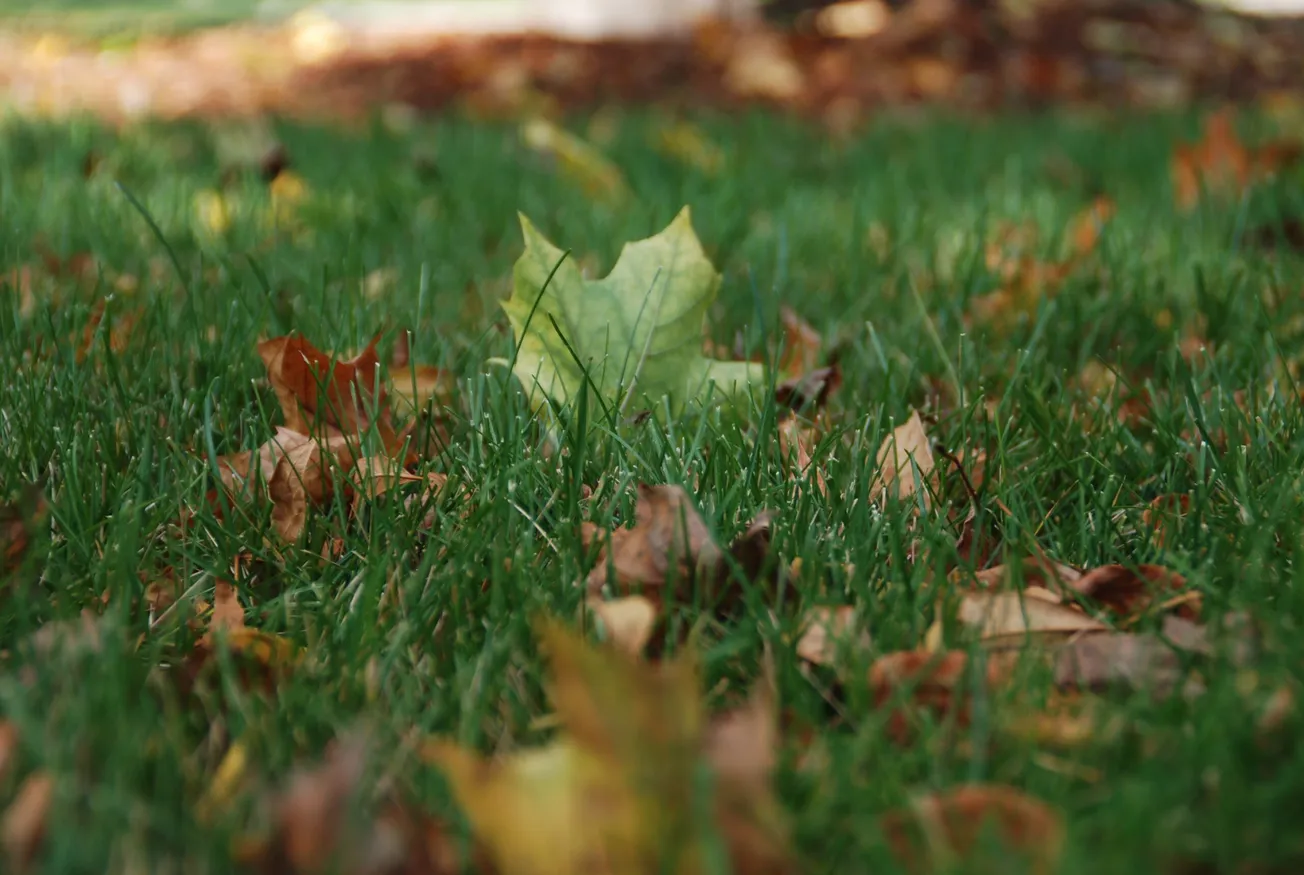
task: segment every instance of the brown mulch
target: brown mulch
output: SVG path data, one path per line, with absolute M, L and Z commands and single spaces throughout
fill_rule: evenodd
M 568 108 L 608 102 L 650 102 L 717 106 L 770 105 L 822 120 L 836 127 L 853 123 L 875 108 L 892 105 L 938 104 L 978 109 L 1067 103 L 1150 108 L 1179 105 L 1195 100 L 1242 100 L 1304 92 L 1304 19 L 1255 19 L 1175 0 L 1006 0 L 912 0 L 886 16 L 882 26 L 860 37 L 833 36 L 810 25 L 781 30 L 769 25 L 705 22 L 680 40 L 580 42 L 539 35 L 385 37 L 352 33 L 322 19 L 298 19 L 274 29 L 239 26 L 140 41 L 127 50 L 107 51 L 52 35 L 0 35 L 0 91 L 9 107 L 23 113 L 58 116 L 86 112 L 115 120 L 135 117 L 244 116 L 271 112 L 290 116 L 351 117 L 393 103 L 430 111 L 456 105 L 489 114 Z

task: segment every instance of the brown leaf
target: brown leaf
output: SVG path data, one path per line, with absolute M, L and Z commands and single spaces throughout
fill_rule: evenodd
M 988 866 L 997 865 L 991 871 L 1024 871 L 1005 856 L 1012 853 L 1033 873 L 1050 873 L 1056 869 L 1063 850 L 1065 832 L 1061 817 L 1044 803 L 1009 786 L 973 784 L 915 798 L 908 809 L 890 812 L 881 819 L 881 827 L 896 857 L 912 872 L 933 872 L 963 862 L 967 871 L 989 871 L 979 864 L 980 858 Z M 988 837 L 997 840 L 1002 847 L 992 850 L 998 857 L 981 857 Z
M 962 594 L 956 617 L 962 625 L 976 632 L 982 644 L 990 648 L 1022 647 L 1031 640 L 1057 640 L 1107 628 L 1104 624 L 1075 607 L 1059 603 L 1059 596 L 1039 587 L 1026 587 L 1022 592 L 1014 591 L 993 592 L 981 591 Z
M 639 484 L 635 511 L 636 517 L 634 528 L 612 531 L 587 580 L 588 592 L 596 594 L 608 581 L 608 564 L 612 573 L 610 582 L 619 592 L 627 593 L 640 587 L 658 591 L 673 579 L 685 588 L 700 573 L 714 573 L 719 566 L 723 555 L 684 489 L 680 486 Z
M 1205 116 L 1202 140 L 1192 144 L 1179 144 L 1174 149 L 1171 166 L 1174 195 L 1179 207 L 1186 210 L 1193 208 L 1205 193 L 1224 196 L 1238 196 L 1251 185 L 1298 161 L 1301 154 L 1301 144 L 1293 141 L 1276 141 L 1251 149 L 1243 144 L 1235 130 L 1235 109 L 1227 106 Z
M 586 603 L 590 609 L 601 621 L 606 631 L 606 638 L 613 646 L 633 656 L 641 654 L 651 638 L 658 619 L 659 610 L 654 602 L 640 595 L 632 595 L 605 601 L 591 597 Z
M 917 411 L 912 411 L 910 418 L 891 433 L 879 448 L 876 463 L 879 474 L 870 488 L 871 501 L 882 495 L 891 495 L 905 500 L 919 492 L 926 508 L 929 504 L 928 490 L 925 485 L 934 468 L 934 462 L 930 441 L 925 431 L 923 423 Z
M 717 826 L 728 848 L 733 871 L 755 875 L 791 872 L 792 863 L 787 851 L 788 841 L 784 815 L 771 790 L 771 777 L 776 765 L 779 740 L 775 690 L 772 666 L 767 662 L 763 677 L 757 681 L 747 703 L 743 706 L 715 717 L 707 728 L 705 743 L 707 760 L 713 767 L 717 781 L 715 809 Z
M 215 632 L 229 634 L 245 628 L 245 611 L 239 601 L 236 588 L 232 583 L 219 579 L 215 585 L 212 612 L 210 619 L 208 636 L 209 641 Z
M 776 694 L 771 670 L 767 667 L 765 674 L 756 683 L 746 704 L 741 707 L 715 716 L 707 728 L 705 741 L 706 755 L 720 780 L 759 788 L 767 786 L 776 764 L 779 735 L 776 713 Z
M 387 450 L 392 451 L 393 434 L 383 407 L 385 392 L 383 384 L 379 384 L 378 334 L 357 357 L 346 361 L 338 360 L 320 351 L 300 335 L 280 337 L 258 343 L 258 350 L 281 406 L 287 429 L 307 435 L 355 435 L 374 422 L 382 434 Z
M 286 860 L 295 871 L 304 872 L 318 871 L 330 860 L 337 859 L 338 843 L 345 826 L 350 803 L 363 776 L 367 758 L 365 746 L 355 739 L 344 743 L 336 743 L 328 750 L 324 764 L 314 769 L 296 771 L 275 805 L 275 819 L 280 844 Z
M 1082 576 L 1081 572 L 1071 567 L 1045 558 L 1028 557 L 1016 566 L 1003 564 L 972 573 L 959 569 L 950 575 L 951 582 L 962 583 L 971 581 L 984 590 L 998 591 L 1008 589 L 1017 582 L 1055 592 L 1060 592 Z
M 869 669 L 868 682 L 876 707 L 882 708 L 904 696 L 905 703 L 897 702 L 888 717 L 887 732 L 899 742 L 906 743 L 914 737 L 915 711 L 927 711 L 938 719 L 951 717 L 959 727 L 967 726 L 970 718 L 970 700 L 974 681 L 992 688 L 1002 685 L 1013 670 L 1015 653 L 988 654 L 982 678 L 973 678 L 968 653 L 956 650 L 940 653 L 917 650 L 889 653 L 876 660 Z
M 1098 633 L 1083 636 L 1065 644 L 1054 656 L 1054 678 L 1057 686 L 1103 691 L 1119 685 L 1138 690 L 1147 689 L 1162 697 L 1168 695 L 1181 677 L 1181 658 L 1174 646 L 1151 634 Z
M 0 839 L 9 862 L 10 871 L 21 873 L 28 870 L 40 848 L 46 832 L 47 820 L 55 789 L 53 779 L 47 772 L 39 771 L 29 775 L 6 810 L 0 823 Z
M 325 502 L 333 495 L 334 485 L 329 470 L 332 464 L 347 468 L 352 461 L 353 451 L 346 436 L 339 435 L 320 441 L 313 439 L 297 440 L 287 445 L 277 445 L 282 454 L 276 462 L 272 475 L 267 481 L 268 494 L 272 502 L 272 525 L 279 535 L 289 543 L 297 540 L 305 528 L 308 506 Z
M 1101 603 L 1115 615 L 1122 618 L 1135 618 L 1148 610 L 1157 599 L 1162 600 L 1160 607 L 1171 610 L 1177 615 L 1190 620 L 1198 619 L 1201 605 L 1200 594 L 1195 591 L 1186 591 L 1186 581 L 1183 576 L 1160 566 L 1143 564 L 1134 569 L 1119 565 L 1107 565 L 1090 570 L 1078 580 L 1069 584 L 1071 590 Z
M 8 720 L 0 720 L 0 784 L 3 784 L 16 757 L 19 741 L 19 732 L 16 724 Z
M 799 658 L 820 666 L 836 666 L 849 651 L 862 654 L 870 652 L 872 644 L 868 630 L 862 629 L 856 634 L 858 622 L 856 609 L 848 605 L 834 607 L 818 606 L 806 611 L 803 618 L 804 630 L 796 645 L 796 653 Z
M 779 361 L 778 372 L 784 378 L 799 377 L 812 371 L 818 366 L 823 343 L 821 335 L 790 308 L 785 306 L 780 309 L 780 317 L 784 338 L 783 350 Z
M 797 417 L 793 416 L 784 420 L 778 427 L 780 449 L 796 478 L 802 481 L 812 482 L 821 497 L 827 498 L 827 486 L 822 470 L 812 465 L 812 449 L 817 439 L 814 427 L 806 425 Z
M 1190 496 L 1186 494 L 1165 494 L 1157 497 L 1150 502 L 1142 516 L 1143 525 L 1152 530 L 1155 546 L 1162 547 L 1167 544 L 1172 535 L 1171 531 L 1190 510 Z

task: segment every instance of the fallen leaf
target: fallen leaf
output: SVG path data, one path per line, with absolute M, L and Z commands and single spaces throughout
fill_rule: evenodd
M 789 307 L 785 306 L 780 309 L 780 320 L 783 331 L 783 347 L 778 367 L 779 375 L 785 378 L 797 377 L 813 371 L 818 366 L 823 343 L 821 335 L 795 312 Z
M 1191 210 L 1205 193 L 1221 196 L 1238 196 L 1250 186 L 1298 160 L 1301 150 L 1300 144 L 1286 141 L 1266 144 L 1253 150 L 1243 144 L 1235 129 L 1235 109 L 1229 105 L 1205 116 L 1202 139 L 1192 144 L 1179 144 L 1174 148 L 1171 164 L 1172 183 L 1177 204 L 1183 210 Z
M 979 587 L 986 590 L 999 591 L 1020 583 L 1058 593 L 1081 577 L 1083 573 L 1074 568 L 1045 558 L 1028 557 L 1017 565 L 1003 564 L 972 573 L 962 570 L 955 571 L 949 576 L 952 582 L 960 583 L 970 580 Z
M 296 771 L 275 805 L 275 820 L 280 843 L 287 861 L 297 872 L 319 871 L 328 861 L 337 858 L 337 843 L 345 827 L 349 804 L 363 775 L 366 762 L 366 747 L 356 738 L 343 743 L 336 743 L 328 750 L 325 763 L 316 769 Z
M 796 653 L 798 657 L 815 665 L 826 666 L 835 666 L 844 662 L 844 658 L 848 653 L 867 654 L 873 646 L 868 630 L 861 628 L 857 634 L 858 618 L 856 609 L 848 604 L 836 607 L 818 606 L 806 611 L 803 617 L 803 631 L 796 645 Z
M 624 246 L 613 270 L 603 280 L 584 280 L 575 262 L 542 237 L 526 217 L 520 217 L 527 248 L 515 264 L 513 295 L 503 303 L 519 348 L 513 371 L 538 409 L 546 406 L 545 395 L 559 405 L 574 404 L 583 392 L 596 391 L 598 398 L 589 401 L 622 411 L 631 400 L 640 409 L 679 411 L 689 401 L 721 397 L 740 405 L 765 382 L 762 364 L 706 359 L 700 349 L 703 321 L 721 282 L 693 231 L 687 207 L 662 233 Z
M 4 782 L 15 759 L 19 742 L 19 732 L 16 724 L 8 720 L 0 720 L 0 785 Z
M 1158 496 L 1150 502 L 1142 516 L 1142 524 L 1150 529 L 1156 546 L 1161 548 L 1167 544 L 1172 535 L 1172 531 L 1190 511 L 1190 496 L 1185 494 L 1168 494 Z
M 552 666 L 552 699 L 564 731 L 553 744 L 489 761 L 450 742 L 434 741 L 426 745 L 425 756 L 445 772 L 476 834 L 485 843 L 501 875 L 569 875 L 574 872 L 615 873 L 694 871 L 706 861 L 701 810 L 693 805 L 696 767 L 704 745 L 704 723 L 692 657 L 654 666 L 613 648 L 597 648 L 549 623 L 542 632 Z M 771 865 L 755 871 L 787 872 L 786 853 L 781 843 L 782 824 L 766 818 L 780 815 L 756 759 L 719 764 L 716 814 L 735 863 L 750 852 Z M 754 717 L 739 719 L 728 732 L 744 740 L 753 754 L 762 744 Z M 739 848 L 736 840 L 765 842 Z M 751 795 L 737 789 L 746 782 Z
M 720 147 L 710 140 L 696 125 L 683 121 L 677 121 L 670 123 L 663 123 L 656 128 L 654 139 L 654 146 L 660 153 L 708 175 L 715 175 L 724 165 L 724 156 Z
M 648 589 L 659 601 L 661 589 L 670 581 L 687 588 L 695 579 L 710 580 L 724 556 L 685 491 L 681 486 L 639 484 L 634 528 L 611 531 L 587 579 L 588 592 L 596 594 L 609 582 L 620 592 L 627 593 L 636 588 Z
M 586 603 L 591 611 L 598 617 L 606 631 L 606 640 L 622 651 L 634 656 L 641 654 L 650 640 L 658 618 L 658 608 L 654 602 L 640 595 L 630 595 L 607 601 L 591 598 Z
M 52 776 L 45 771 L 37 771 L 28 776 L 7 808 L 0 823 L 0 841 L 3 845 L 10 871 L 20 873 L 28 871 L 41 847 L 46 832 L 48 815 L 53 799 L 55 787 Z
M 1032 639 L 1056 641 L 1089 632 L 1107 629 L 1103 623 L 1077 608 L 1060 603 L 1059 596 L 1039 587 L 1025 587 L 1023 591 L 981 592 L 964 593 L 961 597 L 956 617 L 961 625 L 977 633 L 979 641 L 986 647 L 996 649 L 1023 646 Z
M 815 429 L 794 416 L 790 416 L 779 424 L 778 429 L 780 449 L 800 483 L 813 482 L 816 490 L 822 498 L 827 498 L 828 494 L 827 484 L 821 469 L 812 465 L 812 451 L 817 439 Z
M 905 499 L 918 493 L 926 508 L 930 502 L 926 483 L 934 468 L 934 462 L 930 441 L 917 411 L 912 411 L 910 418 L 903 424 L 894 429 L 879 448 L 876 461 L 878 475 L 870 488 L 871 501 L 885 495 Z
M 968 653 L 956 650 L 939 653 L 922 650 L 890 652 L 874 661 L 868 672 L 868 684 L 877 709 L 883 709 L 892 704 L 886 727 L 889 735 L 900 743 L 906 743 L 914 737 L 917 712 L 927 712 L 937 719 L 950 718 L 960 727 L 969 725 L 971 701 L 975 685 L 981 684 L 989 688 L 1000 687 L 1009 678 L 1017 653 L 987 653 L 981 676 L 976 675 Z
M 283 455 L 277 461 L 271 477 L 267 481 L 267 491 L 272 503 L 272 524 L 275 531 L 287 542 L 297 541 L 306 526 L 308 506 L 323 503 L 334 494 L 334 486 L 330 471 L 332 465 L 347 467 L 352 460 L 353 450 L 347 437 L 340 435 L 321 440 L 312 439 L 294 442 L 287 450 L 282 444 Z
M 1110 633 L 1087 635 L 1068 642 L 1056 652 L 1054 659 L 1054 678 L 1057 686 L 1102 691 L 1121 686 L 1135 690 L 1149 690 L 1161 697 L 1168 696 L 1182 676 L 1182 661 L 1179 651 L 1171 644 L 1151 634 Z
M 778 103 L 795 101 L 805 89 L 805 77 L 785 42 L 777 34 L 758 30 L 744 35 L 734 47 L 729 64 L 724 74 L 724 85 L 738 96 L 763 98 Z
M 908 809 L 887 813 L 879 823 L 896 857 L 911 872 L 933 872 L 963 864 L 966 871 L 1027 871 L 1047 874 L 1057 869 L 1066 837 L 1062 818 L 1043 802 L 1005 785 L 971 784 L 913 798 Z M 991 838 L 1000 847 L 990 847 L 985 843 Z
M 714 717 L 706 732 L 706 757 L 713 769 L 717 782 L 715 814 L 720 833 L 728 848 L 733 871 L 753 875 L 788 872 L 790 868 L 785 818 L 770 788 L 778 754 L 779 730 L 776 712 L 777 700 L 772 666 L 767 662 L 761 679 L 757 681 L 746 705 Z
M 1188 590 L 1183 576 L 1161 566 L 1143 564 L 1134 568 L 1118 565 L 1102 566 L 1091 570 L 1069 585 L 1073 591 L 1100 603 L 1118 617 L 1132 619 L 1147 611 L 1158 600 L 1162 600 L 1161 607 L 1189 620 L 1198 620 L 1201 606 L 1199 591 Z
M 388 452 L 395 452 L 393 432 L 384 409 L 385 389 L 380 382 L 379 363 L 376 348 L 379 336 L 373 339 L 362 353 L 349 361 L 338 360 L 318 350 L 304 338 L 297 336 L 284 336 L 260 342 L 258 349 L 282 409 L 286 429 L 306 435 L 331 437 L 356 435 L 374 423 Z
M 218 580 L 215 585 L 212 612 L 209 625 L 209 641 L 214 633 L 229 634 L 245 628 L 245 614 L 243 606 L 240 604 L 235 586 L 230 582 Z
M 522 139 L 530 148 L 555 160 L 565 176 L 574 182 L 589 197 L 610 204 L 622 204 L 630 198 L 630 191 L 620 168 L 595 147 L 543 117 L 536 117 L 524 122 L 521 131 Z

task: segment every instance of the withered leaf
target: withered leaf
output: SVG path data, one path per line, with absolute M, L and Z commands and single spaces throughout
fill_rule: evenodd
M 626 593 L 641 587 L 656 591 L 673 581 L 685 587 L 695 579 L 711 579 L 724 556 L 684 489 L 680 486 L 639 484 L 634 528 L 612 531 L 588 578 L 587 584 L 590 593 L 597 593 L 609 581 L 618 591 Z
M 1134 568 L 1118 565 L 1102 566 L 1089 571 L 1079 579 L 1069 584 L 1071 589 L 1100 603 L 1118 617 L 1133 618 L 1146 611 L 1158 600 L 1161 608 L 1172 610 L 1176 615 L 1191 620 L 1198 619 L 1200 611 L 1200 595 L 1197 591 L 1187 590 L 1185 577 L 1159 565 L 1144 564 Z
M 388 452 L 397 451 L 397 442 L 384 407 L 385 390 L 380 378 L 376 336 L 356 358 L 344 362 L 322 352 L 302 337 L 291 335 L 261 342 L 257 347 L 281 406 L 286 428 L 302 434 L 327 436 L 356 435 L 375 423 Z
M 55 787 L 53 777 L 45 771 L 37 771 L 28 776 L 7 808 L 0 823 L 0 841 L 3 845 L 10 871 L 20 873 L 28 871 L 38 852 L 45 836 L 49 811 L 53 800 Z
M 19 741 L 19 732 L 16 724 L 8 720 L 0 720 L 0 783 L 4 782 L 15 759 L 17 753 Z
M 856 609 L 848 604 L 835 607 L 817 606 L 806 611 L 803 617 L 804 629 L 796 645 L 796 652 L 799 658 L 816 665 L 833 666 L 840 662 L 842 656 L 850 652 L 862 654 L 869 652 L 872 644 L 868 630 L 862 628 L 857 635 L 858 620 Z
M 606 601 L 590 597 L 586 604 L 602 623 L 605 629 L 607 639 L 618 649 L 635 656 L 643 652 L 651 638 L 658 619 L 659 609 L 654 602 L 640 595 L 630 595 Z
M 1040 640 L 1057 640 L 1089 632 L 1107 629 L 1103 623 L 1075 607 L 1061 603 L 1058 596 L 1039 587 L 1026 587 L 1023 591 L 971 592 L 962 594 L 956 617 L 963 626 L 976 632 L 981 643 L 990 648 L 1021 647 L 1033 638 Z
M 1077 581 L 1083 574 L 1077 569 L 1045 558 L 1029 557 L 1017 565 L 1003 564 L 971 573 L 959 569 L 951 574 L 952 581 L 962 583 L 970 581 L 985 590 L 1002 590 L 1011 586 L 1017 580 L 1028 586 L 1036 586 L 1055 593 L 1062 592 L 1065 586 Z
M 1002 685 L 1010 678 L 1017 654 L 1012 652 L 988 654 L 979 677 L 966 651 L 955 650 L 939 653 L 922 650 L 890 652 L 876 660 L 868 671 L 868 683 L 877 708 L 895 704 L 888 716 L 887 731 L 896 741 L 904 743 L 913 738 L 916 711 L 927 712 L 937 718 L 951 718 L 961 727 L 969 724 L 972 693 L 977 683 L 992 689 Z
M 976 871 L 989 871 L 986 867 L 977 865 L 979 860 L 999 867 L 991 871 L 1028 871 L 1048 875 L 1056 869 L 1063 850 L 1065 832 L 1061 816 L 1040 801 L 1012 787 L 1001 785 L 971 784 L 914 798 L 908 809 L 888 813 L 880 820 L 883 832 L 898 859 L 912 872 L 933 871 L 962 862 Z M 1008 854 L 1020 859 L 1027 870 L 1012 866 Z M 984 839 L 991 837 L 1000 847 L 987 848 Z M 986 857 L 985 850 L 998 856 Z
M 930 503 L 926 483 L 935 466 L 931 445 L 918 411 L 912 411 L 910 418 L 903 424 L 894 429 L 879 448 L 876 461 L 878 475 L 870 489 L 871 500 L 884 495 L 907 499 L 919 492 L 926 508 Z
M 1150 690 L 1161 697 L 1169 694 L 1182 676 L 1182 661 L 1179 651 L 1171 644 L 1152 634 L 1110 633 L 1083 636 L 1067 643 L 1055 655 L 1054 676 L 1057 686 L 1103 691 L 1117 685 L 1139 690 Z

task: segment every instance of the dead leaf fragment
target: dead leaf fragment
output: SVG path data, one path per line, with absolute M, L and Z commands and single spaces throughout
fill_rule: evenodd
M 798 657 L 815 665 L 826 666 L 837 666 L 848 652 L 866 654 L 873 647 L 868 630 L 862 628 L 857 635 L 858 620 L 856 609 L 848 604 L 836 607 L 818 606 L 807 611 L 803 618 L 804 630 L 795 647 Z
M 1120 686 L 1135 690 L 1149 690 L 1162 698 L 1171 693 L 1182 676 L 1180 654 L 1173 645 L 1152 634 L 1109 633 L 1086 635 L 1067 643 L 1055 653 L 1053 670 L 1056 685 L 1062 688 L 1080 688 L 1099 692 Z
M 17 726 L 10 720 L 0 720 L 0 783 L 4 782 L 13 763 L 18 749 L 19 735 Z
M 890 652 L 876 660 L 869 669 L 868 683 L 877 708 L 894 705 L 888 716 L 887 733 L 901 744 L 914 738 L 917 712 L 926 712 L 938 719 L 951 718 L 960 727 L 968 726 L 970 716 L 970 706 L 974 685 L 981 684 L 993 689 L 1004 684 L 1014 667 L 1014 653 L 989 653 L 978 676 L 967 652 L 956 650 L 940 653 L 923 650 Z
M 334 857 L 337 841 L 344 828 L 349 802 L 361 780 L 366 762 L 366 749 L 357 739 L 331 746 L 323 765 L 314 769 L 297 771 L 276 803 L 276 823 L 286 859 L 295 870 L 302 872 L 316 871 Z
M 235 586 L 230 582 L 219 580 L 215 584 L 213 605 L 208 634 L 210 638 L 216 632 L 228 634 L 245 628 L 245 614 L 243 606 L 240 604 Z
M 587 603 L 590 610 L 595 614 L 605 627 L 607 640 L 624 652 L 634 656 L 641 654 L 650 640 L 658 618 L 658 608 L 651 600 L 639 595 L 631 595 L 610 600 L 590 599 Z
M 681 486 L 639 484 L 634 528 L 612 531 L 587 579 L 588 591 L 596 594 L 609 580 L 613 587 L 624 594 L 641 587 L 657 591 L 673 580 L 682 587 L 690 584 L 695 577 L 714 572 L 724 557 L 685 490 Z
M 876 463 L 879 474 L 870 489 L 871 500 L 883 495 L 905 499 L 919 493 L 926 508 L 930 504 L 926 483 L 935 466 L 931 445 L 918 411 L 912 411 L 910 418 L 903 424 L 894 429 L 879 448 Z
M 37 771 L 28 776 L 7 808 L 0 823 L 0 836 L 11 872 L 26 872 L 35 859 L 45 836 L 48 815 L 54 796 L 54 782 L 51 775 L 43 771 Z
M 1200 593 L 1186 589 L 1186 581 L 1183 576 L 1161 566 L 1145 564 L 1133 568 L 1119 565 L 1102 566 L 1091 570 L 1069 586 L 1073 591 L 1099 602 L 1118 618 L 1134 619 L 1145 612 L 1157 601 L 1161 607 L 1189 620 L 1198 620 L 1201 605 Z
M 1171 173 L 1175 199 L 1180 209 L 1191 210 L 1205 194 L 1224 196 L 1238 196 L 1248 187 L 1298 160 L 1302 151 L 1299 143 L 1285 141 L 1265 144 L 1253 149 L 1244 145 L 1235 129 L 1235 108 L 1226 106 L 1205 116 L 1202 139 L 1194 143 L 1175 145 L 1171 162 Z
M 880 820 L 883 832 L 898 859 L 912 872 L 934 871 L 963 862 L 967 871 L 990 871 L 978 862 L 1000 865 L 991 871 L 1030 871 L 1034 873 L 1049 873 L 1055 871 L 1063 849 L 1065 832 L 1061 816 L 1040 801 L 1012 787 L 1001 785 L 972 784 L 914 798 L 908 809 L 889 813 Z M 1010 865 L 1009 853 L 1019 858 L 1027 870 Z M 985 841 L 990 837 L 1000 848 L 988 848 Z M 998 856 L 986 856 L 987 850 Z

